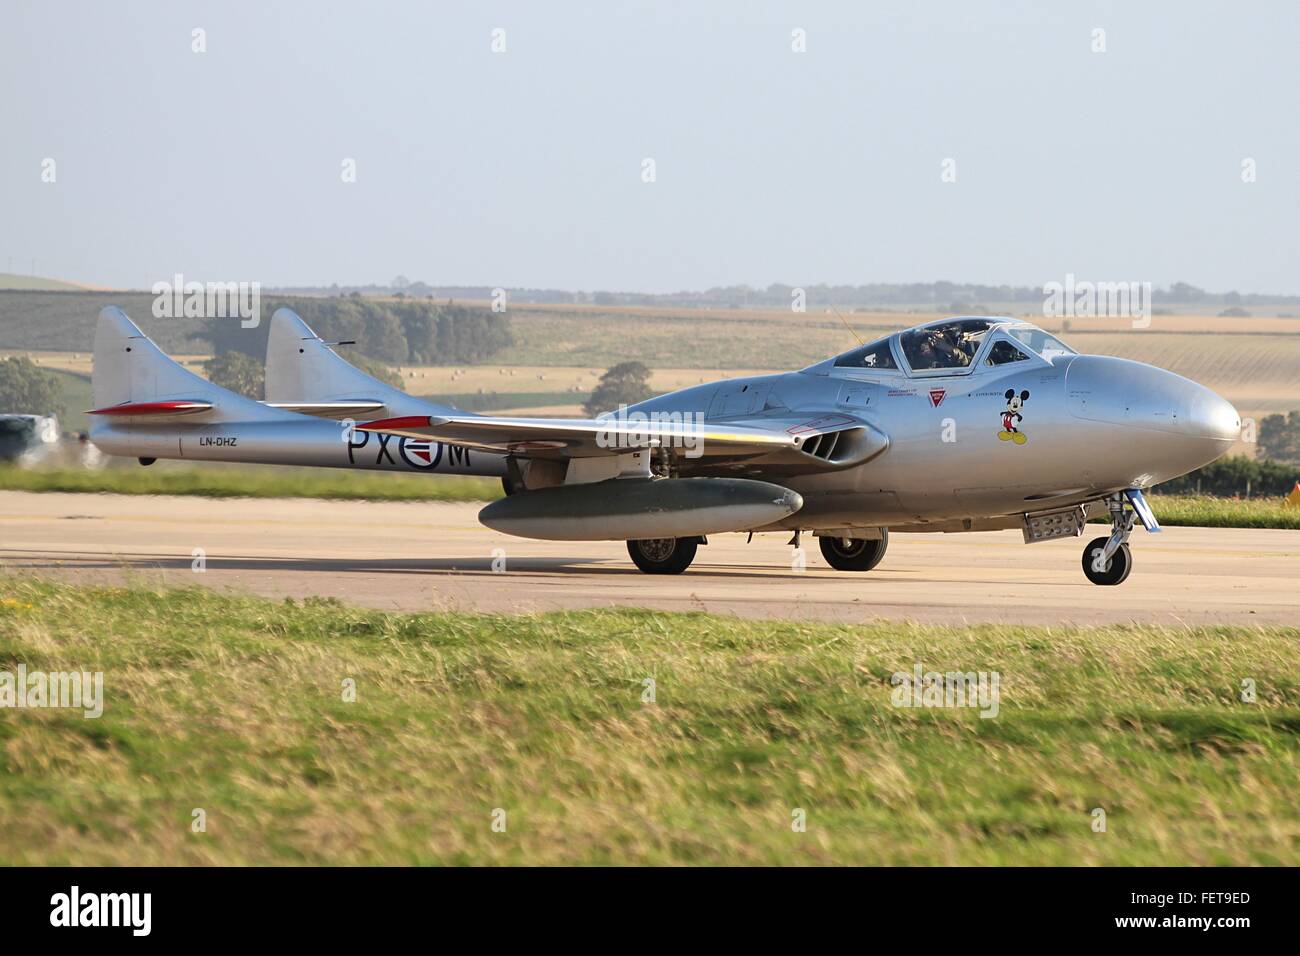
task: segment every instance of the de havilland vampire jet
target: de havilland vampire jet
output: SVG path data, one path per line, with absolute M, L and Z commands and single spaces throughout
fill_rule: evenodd
M 1216 460 L 1239 438 L 1240 420 L 1234 407 L 1212 391 L 1172 373 L 1126 359 L 1077 353 L 1057 338 L 1023 320 L 997 317 L 953 317 L 898 332 L 798 371 L 719 381 L 673 392 L 594 419 L 533 419 L 476 415 L 407 395 L 351 367 L 290 310 L 276 311 L 269 330 L 265 403 L 217 387 L 173 363 L 116 307 L 100 312 L 95 343 L 91 439 L 106 453 L 139 458 L 245 462 L 500 476 L 507 494 L 478 515 L 486 526 L 509 534 L 551 540 L 625 540 L 634 564 L 648 573 L 682 573 L 711 533 L 772 531 L 813 532 L 829 565 L 841 571 L 868 571 L 883 558 L 891 532 L 958 532 L 1020 528 L 1027 544 L 1082 535 L 1088 518 L 1110 512 L 1112 531 L 1085 546 L 1081 567 L 1093 584 L 1115 585 L 1125 581 L 1133 565 L 1128 540 L 1136 519 L 1152 532 L 1160 530 L 1142 490 Z

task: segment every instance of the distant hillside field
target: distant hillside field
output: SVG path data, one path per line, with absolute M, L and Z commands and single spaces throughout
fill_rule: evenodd
M 511 317 L 478 305 L 470 306 L 421 300 L 391 300 L 284 296 L 267 294 L 261 295 L 261 324 L 246 328 L 235 318 L 208 321 L 200 318 L 154 318 L 155 295 L 147 292 L 116 292 L 0 291 L 0 351 L 64 351 L 78 353 L 92 351 L 96 316 L 104 306 L 117 305 L 168 354 L 240 350 L 260 359 L 264 355 L 271 314 L 280 307 L 294 308 L 323 338 L 357 342 L 357 352 L 387 363 L 418 361 L 450 363 L 489 358 L 512 342 Z
M 167 353 L 192 353 L 206 349 L 206 342 L 196 337 L 201 329 L 201 319 L 155 319 L 152 313 L 154 296 L 147 292 L 26 291 L 0 291 L 0 349 L 12 350 L 92 352 L 95 324 L 99 310 L 110 305 L 120 306 Z
M 76 291 L 84 291 L 88 287 L 57 279 L 8 273 L 0 273 L 0 290 L 47 291 L 61 290 Z

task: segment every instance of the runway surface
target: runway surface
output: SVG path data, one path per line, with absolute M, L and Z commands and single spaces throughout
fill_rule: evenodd
M 825 565 L 813 537 L 805 537 L 806 569 L 796 571 L 787 535 L 715 536 L 683 576 L 647 576 L 634 569 L 621 542 L 540 542 L 503 536 L 477 525 L 475 504 L 343 502 L 0 492 L 0 574 L 31 574 L 83 583 L 199 585 L 272 597 L 333 596 L 355 604 L 404 611 L 455 609 L 520 612 L 592 607 L 634 606 L 676 611 L 701 610 L 752 617 L 853 621 L 881 618 L 943 623 L 1090 624 L 1133 621 L 1172 624 L 1300 623 L 1300 531 L 1170 528 L 1157 535 L 1133 532 L 1134 570 L 1126 584 L 1108 589 L 1090 585 L 1081 571 L 1082 542 L 1105 531 L 1092 525 L 1086 538 L 1024 546 L 1019 531 L 972 534 L 895 534 L 881 566 L 865 575 L 834 571 Z M 195 549 L 202 549 L 207 570 L 193 571 Z

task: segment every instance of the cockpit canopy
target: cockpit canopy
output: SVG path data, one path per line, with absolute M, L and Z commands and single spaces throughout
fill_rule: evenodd
M 910 329 L 900 334 L 899 341 L 905 358 L 911 370 L 952 369 L 966 367 L 971 365 L 992 323 L 989 319 L 960 319 Z
M 833 367 L 872 370 L 889 370 L 910 374 L 958 374 L 985 366 L 995 366 L 1030 360 L 1032 355 L 1051 363 L 1055 356 L 1076 354 L 1074 350 L 1049 333 L 1023 320 L 994 317 L 960 317 L 932 322 L 896 333 L 840 355 L 833 360 Z

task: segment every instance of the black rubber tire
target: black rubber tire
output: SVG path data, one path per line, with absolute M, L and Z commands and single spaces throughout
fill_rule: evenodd
M 1104 570 L 1099 572 L 1094 566 L 1094 560 L 1108 541 L 1108 536 L 1094 539 L 1084 548 L 1082 559 L 1082 567 L 1085 575 L 1091 583 L 1101 586 L 1115 586 L 1123 583 L 1131 572 L 1133 562 L 1129 546 L 1126 542 L 1117 550 Z
M 665 538 L 661 539 L 637 540 L 627 540 L 628 553 L 635 564 L 642 572 L 650 574 L 680 574 L 688 568 L 694 559 L 699 545 L 699 538 Z
M 822 554 L 827 563 L 835 570 L 861 572 L 870 571 L 879 564 L 888 547 L 888 530 L 881 528 L 881 539 L 850 539 L 850 547 L 845 548 L 843 539 L 836 537 L 819 536 L 819 543 Z

